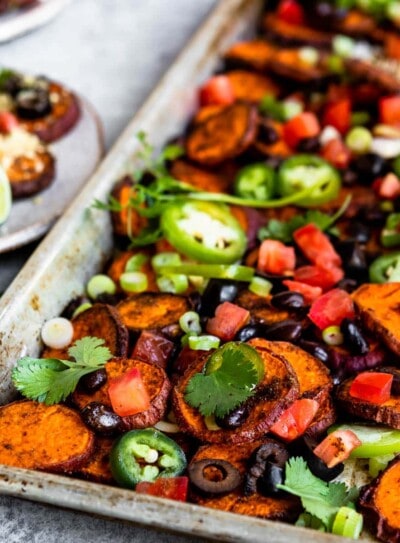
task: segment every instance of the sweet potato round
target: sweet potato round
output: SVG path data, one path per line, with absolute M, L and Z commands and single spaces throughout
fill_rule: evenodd
M 53 182 L 55 175 L 55 159 L 48 151 L 42 150 L 35 152 L 32 156 L 22 155 L 17 157 L 7 169 L 7 174 L 9 178 L 13 197 L 16 198 L 31 196 L 47 188 Z
M 44 404 L 32 401 L 17 401 L 0 408 L 0 463 L 16 467 L 68 473 L 78 470 L 89 460 L 94 448 L 94 435 L 85 425 L 77 412 L 63 405 L 48 406 Z

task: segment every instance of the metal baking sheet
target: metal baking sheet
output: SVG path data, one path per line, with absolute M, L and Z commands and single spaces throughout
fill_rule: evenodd
M 182 131 L 196 104 L 196 88 L 218 67 L 220 55 L 234 41 L 249 35 L 262 8 L 263 0 L 222 0 L 166 74 L 83 190 L 43 242 L 0 301 L 0 404 L 9 401 L 14 397 L 9 375 L 16 359 L 27 354 L 37 355 L 40 348 L 40 329 L 45 320 L 58 314 L 71 298 L 83 292 L 85 283 L 92 274 L 99 270 L 112 249 L 110 222 L 108 215 L 90 207 L 95 198 L 104 199 L 115 181 L 132 164 L 132 157 L 139 147 L 135 134 L 144 129 L 153 145 L 159 146 Z M 257 543 L 310 542 L 321 543 L 340 540 L 334 536 L 282 524 L 142 495 L 134 492 L 56 475 L 0 466 L 0 491 L 6 494 L 151 526 L 156 528 L 210 538 L 219 541 Z

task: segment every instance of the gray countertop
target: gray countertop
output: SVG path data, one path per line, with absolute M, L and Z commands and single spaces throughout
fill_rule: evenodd
M 151 90 L 154 85 L 217 0 L 74 0 L 53 22 L 35 32 L 11 42 L 0 46 L 0 64 L 33 73 L 42 73 L 64 82 L 87 98 L 92 103 L 99 113 L 104 125 L 106 145 L 108 149 Z M 196 538 L 189 538 L 157 532 L 114 521 L 96 518 L 76 512 L 63 510 L 0 495 L 0 543 L 55 543 L 61 540 L 65 543 L 118 543 L 165 542 L 184 543 L 201 541 Z M 33 247 L 18 252 L 15 267 L 16 271 Z

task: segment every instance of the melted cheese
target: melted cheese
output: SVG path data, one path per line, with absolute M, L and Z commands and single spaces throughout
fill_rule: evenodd
M 14 103 L 12 97 L 9 95 L 5 93 L 0 93 L 0 111 L 12 111 L 14 107 Z
M 4 134 L 0 135 L 0 164 L 6 169 L 8 169 L 17 157 L 24 156 L 29 156 L 33 157 L 35 153 L 43 150 L 43 146 L 38 137 L 28 132 L 20 127 L 16 127 L 10 134 Z

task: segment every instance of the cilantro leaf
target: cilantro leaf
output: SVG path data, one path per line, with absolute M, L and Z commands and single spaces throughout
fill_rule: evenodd
M 68 350 L 68 354 L 76 361 L 53 359 L 37 359 L 29 357 L 25 357 L 19 360 L 12 373 L 12 378 L 14 385 L 25 397 L 50 405 L 65 400 L 75 389 L 81 377 L 103 367 L 112 356 L 108 348 L 103 346 L 104 340 L 94 337 L 86 337 L 79 340 Z
M 190 406 L 198 408 L 200 412 L 203 416 L 208 416 L 214 414 L 219 417 L 223 417 L 243 402 L 253 395 L 253 390 L 258 383 L 258 376 L 257 371 L 253 364 L 249 362 L 245 354 L 241 351 L 240 346 L 232 344 L 231 348 L 221 350 L 221 365 L 211 373 L 207 375 L 203 373 L 196 373 L 189 381 L 185 393 L 185 399 Z
M 302 458 L 291 458 L 286 465 L 286 469 L 285 484 L 276 486 L 300 498 L 305 511 L 322 522 L 327 529 L 330 529 L 334 518 L 341 506 L 352 505 L 357 496 L 357 489 L 348 489 L 344 483 L 326 483 L 314 476 L 308 468 L 306 461 Z

